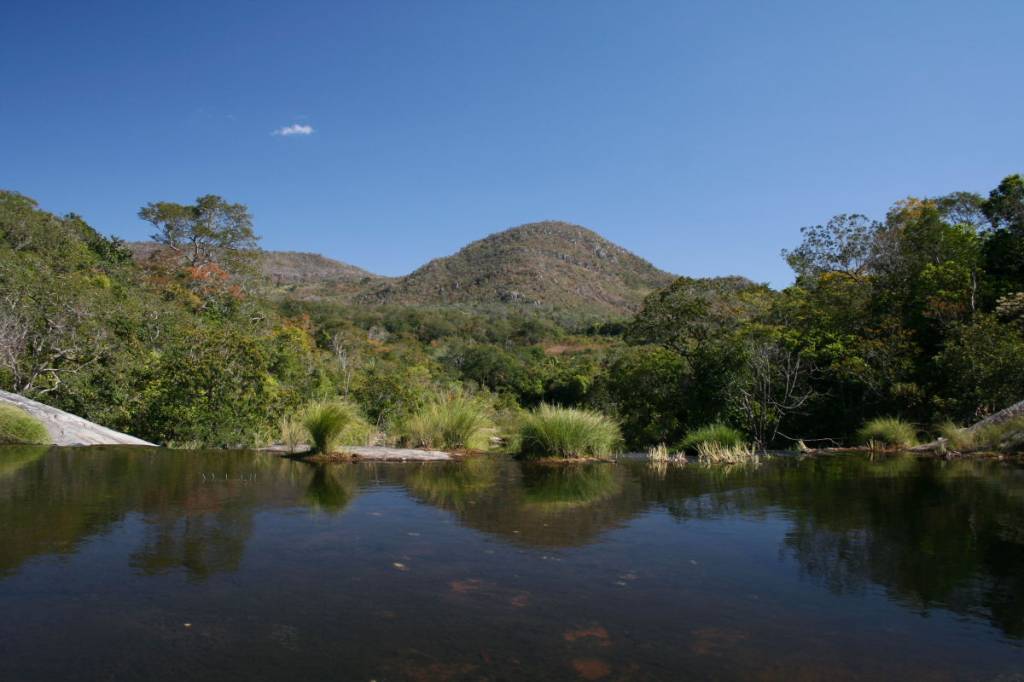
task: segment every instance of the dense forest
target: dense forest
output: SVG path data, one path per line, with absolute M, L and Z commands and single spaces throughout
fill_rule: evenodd
M 215 196 L 202 196 L 192 205 L 156 202 L 141 208 L 139 216 L 153 225 L 156 248 L 139 260 L 117 239 L 106 238 L 75 215 L 55 216 L 17 192 L 0 192 L 0 386 L 140 437 L 177 446 L 246 446 L 276 441 L 280 419 L 314 400 L 342 398 L 386 434 L 440 391 L 457 389 L 489 407 L 499 424 L 524 409 L 545 403 L 588 407 L 618 419 L 629 449 L 676 442 L 695 426 L 725 421 L 764 447 L 791 447 L 795 441 L 849 443 L 866 419 L 898 415 L 926 433 L 944 421 L 970 422 L 1024 398 L 1024 177 L 1012 174 L 986 196 L 966 192 L 897 202 L 881 222 L 851 213 L 802 230 L 802 241 L 783 253 L 797 280 L 781 292 L 739 277 L 700 279 L 681 277 L 650 294 L 635 317 L 518 302 L 403 305 L 292 297 L 281 291 L 260 269 L 261 251 L 248 209 Z

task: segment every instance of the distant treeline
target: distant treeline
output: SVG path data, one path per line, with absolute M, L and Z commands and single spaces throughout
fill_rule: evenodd
M 138 264 L 118 240 L 103 237 L 75 215 L 59 217 L 39 209 L 34 201 L 14 192 L 0 192 L 0 388 L 20 392 L 112 427 L 163 443 L 236 446 L 272 441 L 280 418 L 314 399 L 347 399 L 384 432 L 437 393 L 456 386 L 477 394 L 501 414 L 546 402 L 595 408 L 619 419 L 629 448 L 676 442 L 690 429 L 713 422 L 729 422 L 763 445 L 784 447 L 796 438 L 848 441 L 865 420 L 881 415 L 902 417 L 925 430 L 942 421 L 970 422 L 1024 397 L 1024 177 L 1009 176 L 986 197 L 964 192 L 936 198 L 901 200 L 880 223 L 859 215 L 838 215 L 825 224 L 804 228 L 802 242 L 783 254 L 797 275 L 795 284 L 780 292 L 741 278 L 681 279 L 650 295 L 634 319 L 608 319 L 572 309 L 509 305 L 443 307 L 373 306 L 280 298 L 260 273 L 258 244 L 247 208 L 209 195 L 190 205 L 154 202 L 139 212 L 163 247 Z

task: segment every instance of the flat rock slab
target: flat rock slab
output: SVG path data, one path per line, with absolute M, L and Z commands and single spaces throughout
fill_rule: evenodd
M 403 448 L 395 448 L 380 446 L 343 446 L 338 452 L 327 455 L 309 455 L 308 459 L 315 461 L 338 461 L 355 460 L 378 461 L 450 461 L 455 459 L 450 453 L 439 451 Z M 305 458 L 304 452 L 309 449 L 308 444 L 297 447 L 294 453 L 284 445 L 279 444 L 260 449 L 261 451 L 301 458 Z
M 102 426 L 58 409 L 13 393 L 0 390 L 0 403 L 7 403 L 22 409 L 41 422 L 49 433 L 52 444 L 59 446 L 130 445 L 153 446 L 153 444 L 143 440 Z
M 351 455 L 361 460 L 380 461 L 446 461 L 454 459 L 449 453 L 440 451 L 372 446 L 348 446 L 343 448 L 343 453 Z

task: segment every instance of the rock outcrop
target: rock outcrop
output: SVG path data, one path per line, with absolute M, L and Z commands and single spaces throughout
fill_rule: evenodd
M 0 402 L 11 404 L 22 409 L 42 423 L 47 430 L 54 445 L 63 446 L 114 445 L 130 445 L 153 446 L 153 444 L 143 440 L 102 426 L 58 409 L 24 397 L 18 394 L 0 391 Z
M 1024 401 L 1019 402 L 1003 409 L 976 423 L 967 428 L 968 431 L 975 431 L 988 426 L 997 425 L 1019 417 L 1024 416 Z

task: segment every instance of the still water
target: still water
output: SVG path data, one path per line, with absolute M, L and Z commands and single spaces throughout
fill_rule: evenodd
M 496 458 L 447 463 L 312 466 L 263 454 L 112 448 L 87 449 L 3 448 L 0 452 L 0 680 L 228 680 L 337 679 L 367 680 L 992 679 L 1024 679 L 1024 469 L 992 463 L 850 456 L 774 460 L 752 468 L 653 467 L 642 463 L 552 467 Z

